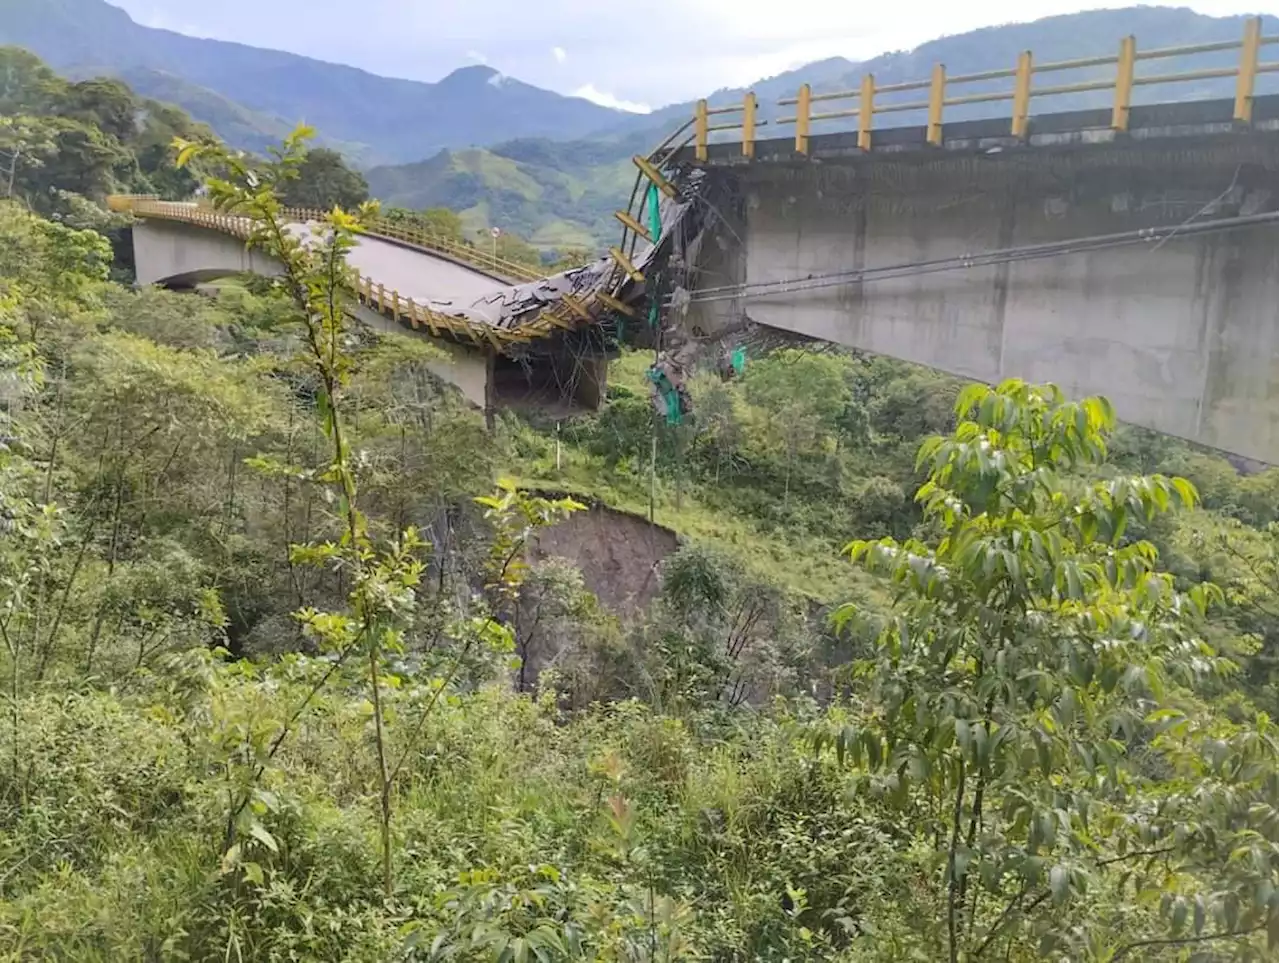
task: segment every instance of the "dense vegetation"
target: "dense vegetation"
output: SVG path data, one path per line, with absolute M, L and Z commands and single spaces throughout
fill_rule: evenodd
M 33 55 L 17 47 L 0 47 L 0 165 L 0 197 L 20 199 L 40 212 L 65 214 L 85 213 L 76 197 L 100 200 L 110 192 L 154 193 L 175 198 L 188 196 L 199 184 L 189 172 L 174 169 L 170 145 L 175 137 L 209 137 L 212 133 L 176 108 L 138 97 L 121 81 L 102 77 L 73 83 L 59 77 Z
M 0 955 L 13 960 L 1034 960 L 1260 960 L 1274 956 L 1277 937 L 1276 471 L 1241 475 L 1223 459 L 1116 425 L 1105 400 L 1067 401 L 1049 386 L 972 387 L 885 360 L 794 349 L 752 352 L 741 377 L 694 376 L 691 418 L 655 425 L 639 352 L 623 355 L 604 410 L 555 425 L 506 412 L 494 430 L 430 375 L 428 343 L 354 329 L 344 314 L 343 260 L 361 216 L 337 211 L 309 242 L 271 227 L 311 156 L 293 139 L 272 166 L 193 140 L 179 159 L 210 172 L 212 200 L 254 217 L 283 277 L 229 282 L 209 297 L 129 290 L 110 279 L 112 249 L 100 233 L 0 201 L 0 350 L 6 406 L 0 460 Z M 595 500 L 646 511 L 687 537 L 663 562 L 651 604 L 625 617 L 604 608 L 571 558 L 533 559 L 530 543 Z M 166 160 L 155 176 L 189 177 Z M 441 213 L 400 215 L 449 225 Z
M 469 234 L 494 224 L 525 237 L 538 248 L 601 248 L 616 241 L 618 226 L 613 214 L 630 191 L 635 174 L 631 156 L 649 150 L 657 138 L 645 133 L 613 141 L 578 141 L 559 143 L 543 139 L 524 139 L 505 142 L 483 149 L 443 151 L 428 160 L 411 164 L 375 168 L 367 172 L 372 193 L 386 204 L 412 208 L 445 207 L 459 212 Z

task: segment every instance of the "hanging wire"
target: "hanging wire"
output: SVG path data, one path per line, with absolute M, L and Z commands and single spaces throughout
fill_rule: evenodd
M 1143 228 L 1132 231 L 1033 245 L 869 268 L 812 274 L 796 278 L 731 285 L 694 292 L 687 303 L 700 303 L 758 298 L 956 270 L 967 270 L 995 265 L 1098 251 L 1159 241 L 1163 243 L 1173 236 L 1191 236 L 1277 223 L 1280 215 L 1275 211 L 1157 228 Z

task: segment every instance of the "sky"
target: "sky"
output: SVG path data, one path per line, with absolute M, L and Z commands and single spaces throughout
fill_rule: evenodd
M 901 0 L 864 3 L 851 0 L 678 0 L 674 3 L 642 3 L 631 0 L 220 0 L 110 0 L 140 23 L 197 36 L 243 42 L 356 66 L 380 74 L 434 82 L 458 67 L 481 63 L 533 85 L 636 112 L 696 98 L 723 87 L 737 87 L 834 55 L 856 61 L 978 27 L 1132 3 L 1058 0 L 980 0 Z M 1199 12 L 1216 16 L 1257 12 L 1257 0 L 1181 0 Z

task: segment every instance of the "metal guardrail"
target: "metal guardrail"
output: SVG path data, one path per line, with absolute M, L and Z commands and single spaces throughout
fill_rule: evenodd
M 510 345 L 547 337 L 562 329 L 572 329 L 597 322 L 592 308 L 631 308 L 600 292 L 580 298 L 565 295 L 544 309 L 532 320 L 507 328 L 477 322 L 463 316 L 440 312 L 385 286 L 369 276 L 355 275 L 351 289 L 361 304 L 396 322 L 432 335 L 494 348 L 501 353 Z M 248 241 L 254 222 L 246 216 L 226 213 L 195 203 L 163 201 L 152 195 L 114 195 L 108 198 L 108 207 L 114 211 L 131 213 L 140 218 L 180 221 Z M 376 237 L 388 237 L 422 247 L 426 253 L 450 253 L 445 249 L 426 246 L 418 242 L 422 236 L 406 231 L 402 236 L 386 233 L 385 221 L 366 233 Z M 322 219 L 323 212 L 307 209 L 285 209 L 283 213 L 289 221 L 305 223 Z M 526 280 L 536 280 L 542 276 L 534 274 Z
M 1037 63 L 1031 50 L 1021 53 L 1015 66 L 948 77 L 944 64 L 936 64 L 929 79 L 876 86 L 873 74 L 864 75 L 857 90 L 813 92 L 809 84 L 801 85 L 796 96 L 779 99 L 778 106 L 796 106 L 795 115 L 774 119 L 773 125 L 794 125 L 796 154 L 808 156 L 812 123 L 845 118 L 858 118 L 858 148 L 871 151 L 875 115 L 915 110 L 927 110 L 926 140 L 931 146 L 942 147 L 945 107 L 988 102 L 1011 101 L 1010 135 L 1024 140 L 1028 135 L 1032 99 L 1090 91 L 1112 90 L 1112 130 L 1128 131 L 1133 88 L 1229 77 L 1236 78 L 1233 118 L 1239 123 L 1250 123 L 1257 74 L 1278 72 L 1278 63 L 1260 61 L 1261 47 L 1277 44 L 1279 37 L 1262 35 L 1262 17 L 1250 17 L 1239 40 L 1140 50 L 1133 35 L 1121 39 L 1116 53 L 1054 62 Z M 647 154 L 632 158 L 638 170 L 627 208 L 614 213 L 623 228 L 619 245 L 609 250 L 615 262 L 614 279 L 643 283 L 646 277 L 631 263 L 637 244 L 656 242 L 642 222 L 646 196 L 655 191 L 674 199 L 679 192 L 664 173 L 670 159 L 692 144 L 696 162 L 706 162 L 711 133 L 740 130 L 741 157 L 754 159 L 758 128 L 771 123 L 758 117 L 759 101 L 755 92 L 747 92 L 741 103 L 711 107 L 705 99 L 698 102 L 693 115 Z M 1144 75 L 1135 72 L 1138 62 L 1239 49 L 1236 66 Z M 1036 87 L 1035 76 L 1114 65 L 1113 78 Z M 1012 89 L 956 95 L 950 92 L 959 85 L 1012 78 Z M 877 96 L 927 90 L 925 99 L 877 103 Z M 856 105 L 815 113 L 812 105 L 853 100 Z
M 1243 39 L 1145 50 L 1139 50 L 1133 35 L 1121 39 L 1117 53 L 1055 62 L 1037 63 L 1031 51 L 1022 52 L 1016 66 L 948 77 L 944 64 L 935 64 L 930 79 L 877 86 L 871 73 L 863 76 L 859 89 L 814 93 L 809 84 L 801 86 L 796 96 L 778 100 L 779 106 L 796 106 L 795 115 L 776 119 L 774 125 L 795 125 L 795 151 L 808 156 L 811 123 L 846 118 L 858 119 L 858 147 L 866 152 L 872 148 L 874 115 L 915 110 L 927 110 L 926 140 L 929 145 L 942 146 L 945 107 L 988 102 L 1011 101 L 1010 135 L 1025 139 L 1032 99 L 1091 91 L 1112 91 L 1113 99 L 1111 128 L 1120 133 L 1128 129 L 1133 88 L 1230 77 L 1236 78 L 1234 120 L 1244 123 L 1250 122 L 1257 74 L 1278 71 L 1278 63 L 1260 61 L 1261 47 L 1276 44 L 1278 37 L 1262 35 L 1262 17 L 1246 19 Z M 718 131 L 741 130 L 742 157 L 754 157 L 757 128 L 768 121 L 756 121 L 757 95 L 748 91 L 741 105 L 710 107 L 705 99 L 698 102 L 693 119 L 695 159 L 707 161 L 710 134 Z M 1136 74 L 1136 63 L 1228 50 L 1241 51 L 1236 66 L 1147 75 Z M 1113 78 L 1036 87 L 1034 76 L 1109 65 L 1117 67 Z M 952 96 L 950 90 L 962 84 L 1012 78 L 1012 89 Z M 924 99 L 878 104 L 877 95 L 914 91 L 928 91 Z M 814 104 L 855 100 L 856 106 L 814 113 Z M 712 117 L 741 113 L 741 121 L 711 124 Z

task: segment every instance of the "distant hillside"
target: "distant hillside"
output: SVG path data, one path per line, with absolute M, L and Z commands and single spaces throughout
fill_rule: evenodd
M 483 149 L 445 151 L 416 164 L 374 168 L 366 173 L 372 195 L 388 205 L 411 208 L 447 207 L 459 212 L 468 234 L 495 225 L 517 233 L 541 249 L 598 248 L 618 231 L 612 213 L 625 203 L 635 172 L 628 158 L 650 146 L 648 134 L 638 133 L 622 139 L 566 142 L 555 142 L 545 139 L 518 139 Z
M 405 162 L 428 156 L 441 149 L 488 144 L 516 137 L 579 137 L 608 125 L 622 114 L 579 98 L 565 97 L 503 76 L 488 67 L 466 67 L 433 84 L 377 76 L 358 69 L 281 52 L 181 35 L 137 25 L 125 12 L 101 0 L 0 0 L 0 43 L 27 47 L 63 73 L 87 66 L 125 76 L 144 95 L 164 97 L 158 88 L 167 86 L 177 102 L 238 146 L 251 147 L 256 138 L 269 137 L 277 119 L 289 127 L 303 119 L 369 162 Z M 212 103 L 174 80 L 216 93 L 221 99 Z M 226 101 L 242 106 L 246 112 L 234 117 Z

